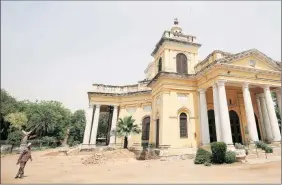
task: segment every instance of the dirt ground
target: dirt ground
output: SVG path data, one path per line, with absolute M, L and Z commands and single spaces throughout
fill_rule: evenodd
M 95 165 L 85 165 L 81 162 L 90 157 L 89 155 L 65 156 L 57 155 L 55 151 L 50 150 L 48 151 L 40 151 L 32 153 L 33 158 L 33 162 L 28 161 L 25 171 L 25 177 L 22 179 L 14 179 L 18 169 L 16 162 L 18 155 L 5 156 L 1 158 L 1 183 L 14 183 L 74 183 L 259 183 L 263 184 L 276 183 L 281 183 L 281 161 L 271 162 L 260 164 L 240 164 L 238 163 L 230 165 L 214 165 L 210 167 L 206 167 L 202 165 L 194 165 L 192 159 L 167 161 L 154 160 L 144 161 L 138 161 L 129 157 L 122 159 L 119 156 L 117 160 L 108 160 L 105 164 Z

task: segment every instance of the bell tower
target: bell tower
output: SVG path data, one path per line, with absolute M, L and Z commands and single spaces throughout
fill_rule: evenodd
M 168 72 L 184 74 L 195 74 L 194 66 L 198 63 L 198 50 L 201 46 L 201 44 L 197 43 L 196 37 L 191 35 L 185 34 L 182 32 L 182 28 L 180 27 L 179 22 L 177 18 L 175 18 L 172 26 L 170 31 L 164 31 L 161 38 L 157 44 L 156 44 L 155 48 L 151 54 L 154 59 L 153 63 L 154 67 L 154 73 L 156 74 L 161 71 Z

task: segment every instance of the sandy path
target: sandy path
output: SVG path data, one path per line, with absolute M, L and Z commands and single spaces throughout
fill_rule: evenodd
M 192 160 L 158 161 L 160 160 L 142 161 L 131 160 L 111 162 L 103 165 L 90 165 L 86 166 L 81 163 L 81 158 L 87 158 L 87 155 L 77 156 L 43 156 L 44 152 L 33 152 L 33 162 L 28 162 L 25 172 L 26 177 L 22 179 L 13 179 L 19 167 L 15 165 L 18 155 L 2 157 L 1 160 L 1 183 L 64 183 L 62 182 L 70 183 L 217 183 L 281 183 L 281 161 L 261 164 L 242 164 L 224 165 L 207 167 L 199 165 L 194 165 Z

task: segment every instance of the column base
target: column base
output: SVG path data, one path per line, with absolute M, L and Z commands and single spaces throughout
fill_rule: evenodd
M 278 147 L 281 147 L 281 141 L 273 141 L 273 143 L 272 141 L 270 145 Z
M 234 145 L 232 144 L 227 144 L 227 151 L 235 151 L 236 149 Z

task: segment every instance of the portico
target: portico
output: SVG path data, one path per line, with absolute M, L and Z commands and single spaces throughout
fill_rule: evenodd
M 239 82 L 228 80 L 215 80 L 211 87 L 207 88 L 206 93 L 202 89 L 199 94 L 200 102 L 200 115 L 201 131 L 202 135 L 201 140 L 203 145 L 207 145 L 211 142 L 216 141 L 221 141 L 226 143 L 229 145 L 233 145 L 234 143 L 251 144 L 255 141 L 262 140 L 269 143 L 274 142 L 280 142 L 281 138 L 278 122 L 275 112 L 274 102 L 271 96 L 271 92 L 280 92 L 280 87 L 275 86 L 271 87 L 269 85 L 259 84 L 255 84 L 248 81 Z M 231 114 L 237 114 L 239 124 L 236 127 L 233 123 Z M 206 112 L 213 110 L 213 115 L 211 119 L 207 116 Z M 207 138 L 217 138 L 212 140 L 207 140 Z M 236 138 L 239 133 L 241 139 Z M 207 105 L 203 103 L 208 99 Z M 206 123 L 208 119 L 210 123 Z M 209 132 L 207 132 L 207 128 L 209 128 Z M 214 134 L 214 136 L 210 136 L 210 134 Z
M 115 145 L 116 141 L 116 137 L 113 133 L 113 132 L 116 128 L 117 121 L 118 117 L 118 105 L 107 105 L 95 104 L 91 104 L 87 110 L 86 111 L 86 123 L 83 141 L 83 145 L 89 147 L 95 147 L 98 138 L 97 137 L 97 132 L 98 130 L 100 113 L 103 112 L 109 112 L 109 116 L 108 127 L 105 140 L 106 144 L 111 146 Z

